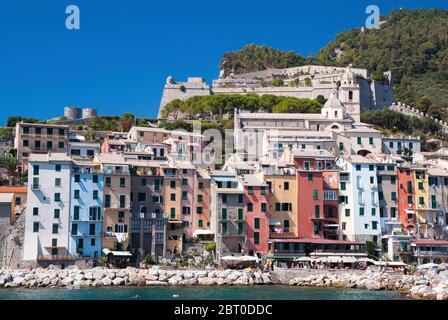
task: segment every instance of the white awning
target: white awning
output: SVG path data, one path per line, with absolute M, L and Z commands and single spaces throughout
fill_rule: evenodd
M 402 262 L 387 262 L 381 261 L 377 261 L 376 260 L 375 265 L 382 266 L 389 266 L 393 267 L 402 266 L 406 266 L 406 264 Z
M 320 262 L 328 262 L 328 258 L 326 257 L 320 257 L 315 260 L 315 261 Z
M 212 235 L 215 233 L 210 230 L 195 230 L 193 234 L 193 236 L 204 235 Z
M 415 214 L 415 211 L 410 209 L 406 209 L 405 212 L 405 213 L 410 214 Z
M 376 261 L 370 258 L 361 258 L 357 259 L 357 262 L 366 262 L 375 264 L 376 262 Z
M 281 223 L 279 219 L 274 217 L 270 217 L 269 220 L 269 224 L 272 225 L 277 226 L 281 226 Z
M 339 263 L 344 262 L 342 257 L 340 256 L 329 256 L 328 259 L 329 262 L 332 263 Z
M 342 258 L 344 263 L 354 263 L 358 260 L 353 256 L 346 256 L 348 257 L 344 257 Z
M 324 224 L 324 227 L 339 227 L 339 224 Z
M 226 257 L 222 257 L 221 260 L 226 261 L 246 262 L 255 261 L 259 261 L 260 259 L 256 257 L 252 256 L 237 256 L 239 257 L 233 256 L 224 256 Z
M 294 261 L 297 262 L 310 262 L 315 260 L 309 257 L 303 256 L 305 257 L 295 258 Z
M 104 250 L 103 248 L 103 253 L 107 254 L 105 255 L 111 254 L 116 257 L 132 257 L 132 253 L 128 251 L 112 251 L 106 248 Z

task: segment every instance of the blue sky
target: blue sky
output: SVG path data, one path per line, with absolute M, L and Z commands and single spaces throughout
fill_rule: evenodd
M 218 76 L 218 65 L 223 52 L 240 49 L 247 43 L 265 44 L 279 49 L 296 51 L 303 55 L 314 54 L 342 31 L 363 25 L 366 19 L 365 8 L 371 4 L 378 5 L 383 15 L 397 8 L 448 8 L 448 0 L 400 0 L 306 1 L 292 0 L 266 1 L 228 0 L 224 1 L 200 0 L 189 1 L 91 0 L 44 0 L 36 1 L 14 0 L 0 0 L 0 125 L 4 124 L 8 116 L 19 115 L 43 119 L 62 115 L 64 106 L 97 107 L 101 115 L 110 115 L 131 112 L 139 116 L 152 117 L 156 116 L 164 82 L 169 74 L 181 82 L 188 76 L 203 76 L 209 82 Z M 81 30 L 70 31 L 65 28 L 65 8 L 71 4 L 79 5 L 81 13 Z

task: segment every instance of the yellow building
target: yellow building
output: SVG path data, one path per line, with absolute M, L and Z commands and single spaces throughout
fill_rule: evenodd
M 417 219 L 417 223 L 416 238 L 428 238 L 428 213 L 433 210 L 429 204 L 429 186 L 427 169 L 422 167 L 418 167 L 411 171 L 414 172 L 414 185 L 415 203 Z
M 297 184 L 295 175 L 265 175 L 264 179 L 268 185 L 270 190 L 269 202 L 270 210 L 270 238 L 292 238 L 298 236 L 297 221 L 297 201 L 296 196 L 297 188 Z
M 183 238 L 183 229 L 181 201 L 182 193 L 181 180 L 178 168 L 164 168 L 164 184 L 163 188 L 164 200 L 164 210 L 166 213 L 168 218 L 167 233 L 167 239 L 166 250 L 172 254 L 180 253 L 182 252 Z
M 130 199 L 131 181 L 129 167 L 124 159 L 121 155 L 112 154 L 106 155 L 98 155 L 95 159 L 101 163 L 101 168 L 104 175 L 103 206 L 103 230 L 102 245 L 103 249 L 108 249 L 112 251 L 129 251 L 130 207 L 131 209 Z

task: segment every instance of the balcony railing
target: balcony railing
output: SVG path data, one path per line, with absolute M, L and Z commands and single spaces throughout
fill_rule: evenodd
M 75 260 L 75 256 L 71 255 L 40 255 L 37 260 L 40 261 L 71 261 Z
M 423 251 L 417 250 L 415 253 L 416 256 L 448 256 L 448 251 Z

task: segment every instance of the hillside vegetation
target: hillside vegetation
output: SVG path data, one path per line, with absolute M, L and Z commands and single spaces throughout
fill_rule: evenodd
M 310 57 L 306 58 L 292 51 L 284 52 L 264 46 L 249 45 L 238 51 L 224 54 L 220 64 L 227 76 L 231 72 L 238 73 L 258 71 L 273 67 L 278 68 L 292 67 L 310 64 L 333 65 L 342 67 L 352 63 L 354 67 L 369 69 L 374 80 L 382 80 L 381 73 L 387 71 L 392 71 L 394 92 L 396 100 L 412 105 L 432 115 L 447 120 L 447 115 L 445 110 L 448 106 L 448 11 L 437 9 L 431 10 L 397 10 L 381 18 L 384 22 L 379 30 L 368 30 L 354 29 L 338 34 L 335 39 L 317 53 L 315 58 Z

